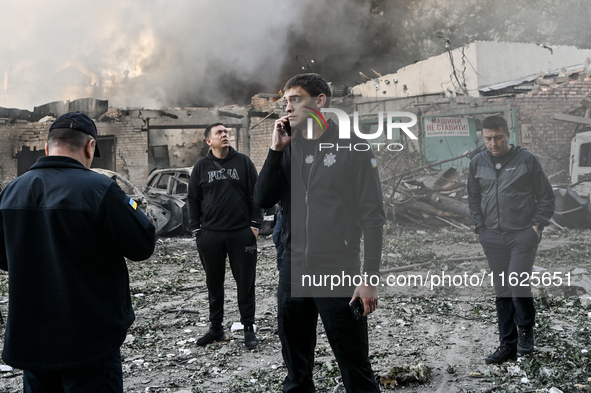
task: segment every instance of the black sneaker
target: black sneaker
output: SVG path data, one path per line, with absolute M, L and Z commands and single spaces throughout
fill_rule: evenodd
M 517 352 L 516 348 L 502 343 L 493 354 L 489 355 L 485 360 L 485 364 L 500 364 L 508 360 L 517 360 Z
M 206 334 L 197 340 L 197 345 L 200 346 L 205 346 L 214 342 L 224 341 L 225 339 L 225 335 L 223 329 L 224 328 L 213 328 L 212 326 Z
M 257 347 L 258 343 L 258 339 L 257 339 L 252 325 L 248 325 L 244 326 L 244 342 L 247 349 L 253 349 Z
M 522 355 L 525 354 L 531 354 L 534 349 L 534 335 L 533 328 L 519 327 L 518 333 L 518 337 L 517 352 Z

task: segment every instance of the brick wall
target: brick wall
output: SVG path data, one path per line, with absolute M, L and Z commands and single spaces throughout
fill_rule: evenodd
M 146 180 L 148 176 L 148 159 L 147 150 L 148 142 L 147 131 L 141 131 L 143 121 L 139 119 L 124 116 L 120 122 L 105 123 L 97 122 L 97 127 L 99 136 L 106 135 L 112 135 L 116 137 L 116 146 L 115 171 L 120 173 L 137 186 L 141 188 L 145 185 Z
M 514 101 L 518 111 L 518 118 L 519 124 L 530 132 L 529 139 L 522 138 L 522 146 L 528 148 L 539 157 L 548 176 L 559 173 L 550 180 L 554 183 L 563 183 L 568 181 L 571 141 L 576 124 L 553 119 L 553 114 L 559 113 L 583 116 L 585 111 L 581 106 L 581 100 L 591 94 L 591 78 L 582 79 L 548 87 L 541 87 L 537 93 L 516 97 Z
M 259 94 L 252 97 L 251 102 L 253 110 L 257 115 L 250 117 L 250 147 L 249 156 L 254 163 L 258 171 L 260 171 L 266 158 L 271 145 L 271 141 L 275 120 L 279 117 L 285 115 L 285 100 L 279 100 L 277 95 Z
M 136 185 L 141 187 L 145 184 L 148 174 L 147 141 L 147 131 L 141 131 L 142 120 L 124 117 L 121 122 L 105 123 L 97 121 L 98 136 L 116 136 L 116 171 L 121 173 Z M 44 150 L 48 129 L 51 122 L 41 123 L 27 122 L 18 120 L 13 123 L 0 119 L 0 180 L 7 183 L 15 178 L 17 174 L 17 160 L 16 155 L 25 145 L 32 150 Z
M 7 183 L 17 177 L 17 163 L 16 154 L 21 151 L 23 146 L 27 146 L 32 150 L 44 150 L 45 142 L 49 123 L 34 123 L 18 120 L 12 123 L 8 120 L 0 119 L 0 180 Z
M 268 118 L 263 121 L 264 117 L 251 117 L 251 127 L 255 126 L 250 132 L 250 158 L 254 163 L 258 171 L 260 171 L 267 156 L 268 151 L 271 145 L 271 141 L 274 125 L 276 119 L 272 118 Z
M 507 111 L 511 114 L 514 109 L 517 119 L 517 125 L 513 132 L 517 133 L 519 145 L 531 151 L 538 156 L 547 175 L 556 175 L 551 178 L 552 184 L 565 183 L 569 181 L 568 177 L 570 157 L 570 146 L 575 124 L 553 119 L 553 114 L 558 113 L 584 116 L 585 110 L 580 103 L 583 98 L 591 95 L 591 77 L 547 87 L 541 87 L 537 92 L 513 97 L 459 97 L 450 103 L 434 105 L 420 112 L 411 108 L 404 109 L 414 111 L 418 115 L 427 115 L 472 114 L 476 112 Z M 511 120 L 507 119 L 511 126 Z

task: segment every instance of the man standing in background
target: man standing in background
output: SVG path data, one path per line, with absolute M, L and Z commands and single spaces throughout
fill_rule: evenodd
M 223 319 L 225 266 L 227 257 L 237 285 L 238 305 L 241 317 L 240 321 L 244 327 L 244 344 L 249 349 L 253 349 L 259 344 L 254 331 L 256 262 L 257 258 L 257 238 L 262 219 L 262 210 L 255 205 L 253 196 L 257 175 L 256 169 L 252 161 L 245 155 L 237 152 L 230 146 L 228 129 L 221 123 L 216 123 L 207 127 L 204 135 L 210 150 L 206 157 L 198 161 L 193 170 L 189 181 L 188 202 L 190 225 L 195 237 L 200 258 L 206 274 L 206 284 L 208 289 L 209 311 L 211 326 L 208 332 L 196 342 L 201 346 L 225 339 L 222 323 Z
M 544 227 L 548 225 L 554 211 L 554 196 L 551 185 L 541 166 L 539 159 L 531 152 L 508 143 L 510 134 L 506 120 L 498 115 L 484 119 L 482 133 L 486 148 L 471 158 L 468 182 L 469 205 L 475 229 L 488 260 L 489 266 L 494 276 L 500 347 L 485 359 L 486 364 L 496 364 L 516 359 L 517 354 L 531 354 L 534 349 L 535 306 L 529 282 L 537 249 Z M 511 285 L 511 277 L 517 278 L 517 285 Z

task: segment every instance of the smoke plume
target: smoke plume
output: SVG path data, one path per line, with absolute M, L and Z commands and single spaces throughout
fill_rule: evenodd
M 591 45 L 591 32 L 587 22 L 591 16 L 591 4 L 586 0 L 408 0 L 300 0 L 291 2 L 272 0 L 141 0 L 106 0 L 99 2 L 72 0 L 26 0 L 3 2 L 0 17 L 0 105 L 27 109 L 61 99 L 74 83 L 71 79 L 86 75 L 79 84 L 95 85 L 88 94 L 100 99 L 106 90 L 110 106 L 158 108 L 166 107 L 249 103 L 250 97 L 258 92 L 278 92 L 290 77 L 299 72 L 318 72 L 334 84 L 351 86 L 363 81 L 358 72 L 374 77 L 373 70 L 382 74 L 392 73 L 401 67 L 445 51 L 445 41 L 435 36 L 440 30 L 454 48 L 478 40 L 498 40 L 586 46 Z

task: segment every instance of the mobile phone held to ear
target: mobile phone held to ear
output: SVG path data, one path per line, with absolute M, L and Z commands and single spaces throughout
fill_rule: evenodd
M 349 304 L 353 318 L 356 320 L 360 319 L 363 315 L 364 311 L 363 302 L 362 302 L 360 297 L 358 297 L 354 299 L 354 301 Z
M 288 136 L 291 136 L 291 132 L 292 132 L 289 119 L 287 121 L 283 123 L 283 127 Z

